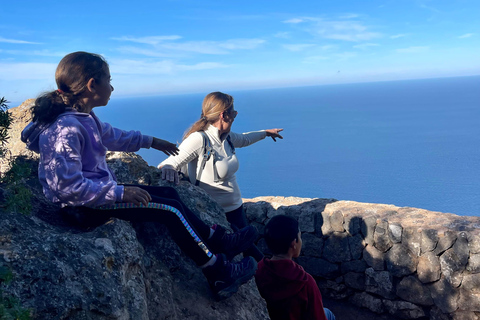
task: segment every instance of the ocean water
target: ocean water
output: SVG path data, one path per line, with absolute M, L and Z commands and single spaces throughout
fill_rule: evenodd
M 319 86 L 227 92 L 233 96 L 238 113 L 232 131 L 241 132 L 272 128 L 284 128 L 284 139 L 276 142 L 268 138 L 249 147 L 237 150 L 240 166 L 237 176 L 244 198 L 269 195 L 329 198 L 415 207 L 461 215 L 480 216 L 480 76 Z M 180 142 L 184 130 L 200 116 L 202 98 L 208 92 L 199 94 L 134 98 L 116 98 L 114 93 L 108 106 L 96 109 L 96 113 L 104 121 L 123 129 L 133 129 L 174 142 Z M 151 165 L 156 165 L 166 158 L 164 154 L 152 149 L 138 152 Z

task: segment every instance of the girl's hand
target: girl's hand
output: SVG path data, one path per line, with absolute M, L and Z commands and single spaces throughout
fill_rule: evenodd
M 162 173 L 161 176 L 162 180 L 167 180 L 168 182 L 172 182 L 178 185 L 179 183 L 179 176 L 177 170 L 176 170 L 170 165 L 166 165 L 160 168 Z
M 149 193 L 145 190 L 141 188 L 132 186 L 125 186 L 124 189 L 124 193 L 122 202 L 126 202 L 131 203 L 138 205 L 142 204 L 146 206 L 148 205 L 148 204 L 152 199 Z
M 269 130 L 265 130 L 267 134 L 267 136 L 271 137 L 276 143 L 276 138 L 284 139 L 283 138 L 283 137 L 278 133 L 284 130 L 282 129 L 267 129 Z
M 151 147 L 160 151 L 164 152 L 167 156 L 173 155 L 177 155 L 179 151 L 176 145 L 165 140 L 159 139 L 154 137 L 153 140 L 152 145 Z

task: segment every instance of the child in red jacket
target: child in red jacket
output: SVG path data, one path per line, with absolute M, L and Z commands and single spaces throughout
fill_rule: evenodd
M 335 317 L 331 311 L 323 308 L 322 297 L 314 278 L 292 259 L 298 257 L 301 251 L 302 245 L 301 233 L 299 230 L 298 223 L 294 218 L 283 215 L 277 215 L 268 222 L 265 228 L 265 238 L 267 245 L 274 255 L 271 259 L 265 258 L 259 262 L 255 278 L 257 286 L 261 295 L 266 301 L 269 314 L 272 320 L 335 320 Z

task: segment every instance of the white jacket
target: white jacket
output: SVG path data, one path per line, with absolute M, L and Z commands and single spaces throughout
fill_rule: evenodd
M 219 180 L 215 182 L 214 172 L 213 168 L 214 162 L 212 157 L 207 161 L 201 177 L 199 186 L 212 196 L 226 212 L 233 211 L 242 205 L 242 199 L 240 190 L 235 175 L 239 167 L 239 163 L 236 154 L 232 152 L 232 149 L 226 138 L 220 139 L 219 130 L 215 127 L 211 125 L 205 131 L 210 140 L 211 146 L 215 152 L 215 163 Z M 179 146 L 179 154 L 175 156 L 171 156 L 158 165 L 158 167 L 169 165 L 178 170 L 190 162 L 193 161 L 189 168 L 189 176 L 195 178 L 197 173 L 196 170 L 201 164 L 203 157 L 203 138 L 201 132 L 195 132 L 188 136 Z M 266 131 L 262 131 L 250 132 L 241 134 L 230 132 L 230 140 L 235 148 L 240 148 L 248 146 L 265 138 L 266 136 Z

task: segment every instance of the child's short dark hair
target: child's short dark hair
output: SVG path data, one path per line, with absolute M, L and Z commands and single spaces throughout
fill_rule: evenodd
M 291 217 L 284 215 L 275 216 L 266 224 L 264 237 L 268 247 L 272 252 L 274 254 L 284 254 L 288 252 L 291 242 L 298 237 L 299 228 L 297 220 Z

